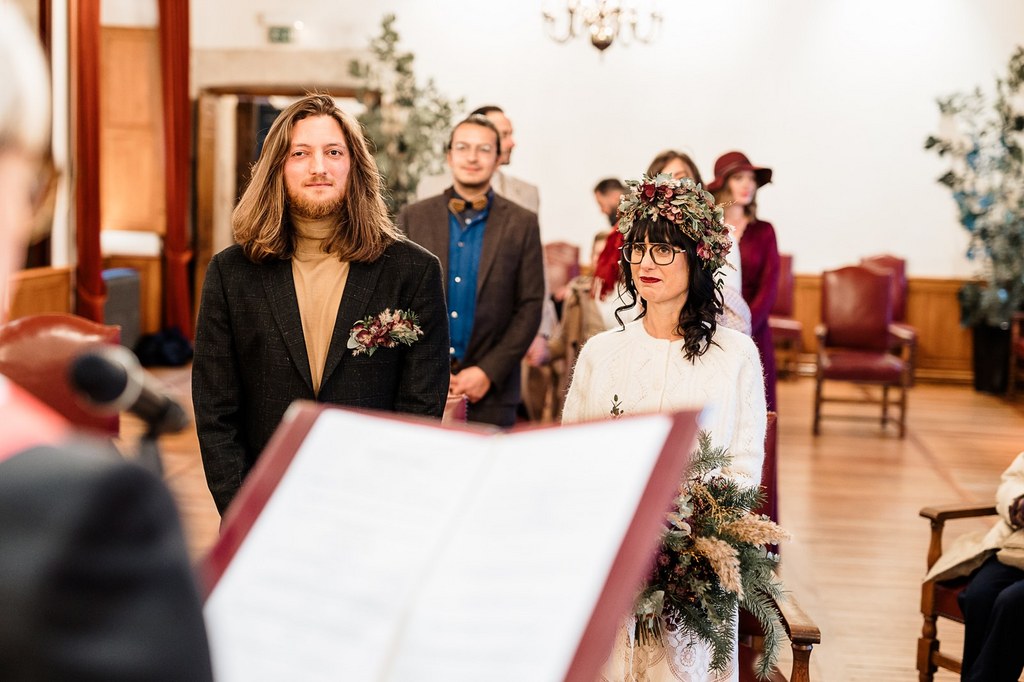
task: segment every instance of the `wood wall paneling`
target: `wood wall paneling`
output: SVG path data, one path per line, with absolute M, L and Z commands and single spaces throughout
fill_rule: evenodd
M 101 229 L 165 233 L 166 211 L 161 81 L 158 32 L 156 28 L 101 27 L 100 189 Z M 160 255 L 104 253 L 103 267 L 132 267 L 140 273 L 140 331 L 147 334 L 159 331 L 162 321 L 162 268 Z
M 73 313 L 71 301 L 71 267 L 39 267 L 19 271 L 10 278 L 13 293 L 8 319 L 12 320 L 29 315 L 48 313 Z
M 199 97 L 195 119 L 196 164 L 194 194 L 196 205 L 194 246 L 195 244 L 193 299 L 196 303 L 193 315 L 198 315 L 201 292 L 207 266 L 214 253 L 215 171 L 216 160 L 213 151 L 217 142 L 216 135 L 216 117 L 218 96 L 203 92 Z
M 102 228 L 164 233 L 166 221 L 164 186 L 163 146 L 158 35 L 156 28 L 103 27 L 101 37 L 101 206 Z

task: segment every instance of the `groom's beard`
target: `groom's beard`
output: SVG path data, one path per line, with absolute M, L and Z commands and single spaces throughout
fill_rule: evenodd
M 345 199 L 344 195 L 319 201 L 308 200 L 303 197 L 294 195 L 288 191 L 287 202 L 289 211 L 298 218 L 309 220 L 320 220 L 340 214 Z

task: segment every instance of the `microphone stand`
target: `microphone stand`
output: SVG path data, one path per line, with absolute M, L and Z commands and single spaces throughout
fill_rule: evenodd
M 146 411 L 144 416 L 137 411 L 135 413 L 140 416 L 146 425 L 146 431 L 140 439 L 137 448 L 137 461 L 159 477 L 163 478 L 163 468 L 158 441 L 161 435 L 175 433 L 182 431 L 188 422 L 179 403 L 168 399 L 163 409 L 158 412 Z
M 147 424 L 147 430 L 140 439 L 137 446 L 137 462 L 144 467 L 162 479 L 163 477 L 163 466 L 158 441 L 160 434 L 159 429 L 155 428 L 153 424 Z

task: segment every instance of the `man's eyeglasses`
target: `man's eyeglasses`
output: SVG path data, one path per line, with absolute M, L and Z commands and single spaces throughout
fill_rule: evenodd
M 631 244 L 627 244 L 621 247 L 621 252 L 625 260 L 632 264 L 640 264 L 645 254 L 649 251 L 652 260 L 656 265 L 663 266 L 671 264 L 674 260 L 677 253 L 681 253 L 682 250 L 676 248 L 669 244 L 661 243 L 656 243 L 648 245 L 638 242 Z
M 473 151 L 482 155 L 489 155 L 494 153 L 495 149 L 493 145 L 487 144 L 473 146 L 463 142 L 455 142 L 450 148 L 453 153 L 462 155 L 466 155 Z

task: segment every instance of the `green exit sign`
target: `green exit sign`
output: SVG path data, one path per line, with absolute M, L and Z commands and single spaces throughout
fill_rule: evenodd
M 268 42 L 282 44 L 292 42 L 292 26 L 271 26 L 267 28 L 268 34 Z

